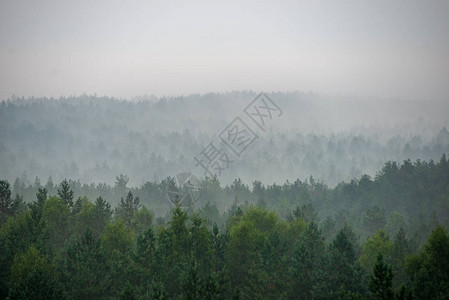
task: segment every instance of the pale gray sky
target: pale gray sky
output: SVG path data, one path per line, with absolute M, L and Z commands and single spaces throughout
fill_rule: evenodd
M 410 98 L 449 101 L 449 1 L 211 1 L 34 1 L 0 0 L 0 99 L 5 99 L 13 94 L 20 96 L 55 96 L 87 93 L 128 98 L 138 95 L 151 94 L 158 96 L 238 90 L 290 91 L 295 90 L 332 94 Z

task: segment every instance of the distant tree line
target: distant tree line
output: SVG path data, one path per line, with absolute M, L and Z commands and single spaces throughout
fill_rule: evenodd
M 221 229 L 228 217 L 225 211 L 236 205 L 244 207 L 252 204 L 261 206 L 277 212 L 283 218 L 287 218 L 292 212 L 292 207 L 303 207 L 305 212 L 326 223 L 326 228 L 340 227 L 349 222 L 360 231 L 363 237 L 374 234 L 378 229 L 383 228 L 390 234 L 394 234 L 394 228 L 410 226 L 412 230 L 422 232 L 421 236 L 427 236 L 429 229 L 423 225 L 429 218 L 434 223 L 443 223 L 449 219 L 448 183 L 449 179 L 449 161 L 444 153 L 437 162 L 417 160 L 413 162 L 407 159 L 401 163 L 391 161 L 387 162 L 374 178 L 365 175 L 347 182 L 343 182 L 332 188 L 311 176 L 303 181 L 298 179 L 293 182 L 286 181 L 282 184 L 265 185 L 256 179 L 250 186 L 238 178 L 228 185 L 222 186 L 218 177 L 201 179 L 202 192 L 195 205 L 212 223 L 216 222 Z M 139 198 L 141 203 L 152 209 L 156 216 L 162 219 L 169 217 L 170 204 L 168 200 L 167 191 L 173 178 L 168 177 L 158 182 L 149 181 L 138 187 L 128 187 L 129 177 L 122 174 L 116 176 L 114 185 L 103 183 L 82 184 L 79 180 L 64 180 L 59 184 L 55 184 L 50 176 L 45 184 L 37 177 L 33 184 L 26 184 L 18 177 L 10 187 L 12 205 L 19 206 L 21 202 L 29 203 L 35 200 L 35 194 L 45 187 L 48 195 L 66 194 L 70 188 L 74 202 L 82 198 L 95 199 L 101 197 L 106 200 L 113 206 L 120 204 L 122 198 L 130 191 Z
M 255 97 L 255 93 L 235 92 L 236 93 L 198 95 L 132 102 L 109 98 L 84 95 L 59 99 L 37 98 L 7 100 L 0 102 L 0 167 L 2 178 L 7 179 L 12 183 L 17 176 L 26 184 L 32 184 L 36 176 L 46 180 L 50 175 L 56 183 L 66 179 L 79 180 L 83 183 L 102 182 L 113 184 L 117 174 L 124 173 L 130 177 L 130 186 L 138 186 L 147 181 L 157 182 L 180 172 L 180 168 L 193 169 L 195 156 L 226 127 L 229 122 Z M 247 149 L 243 158 L 234 163 L 219 179 L 229 185 L 238 176 L 247 183 L 257 178 L 266 184 L 299 178 L 303 180 L 311 175 L 333 187 L 342 181 L 358 178 L 365 173 L 374 176 L 387 160 L 400 161 L 408 159 L 438 160 L 442 153 L 449 153 L 449 135 L 447 117 L 443 123 L 433 114 L 420 116 L 431 107 L 425 102 L 425 110 L 420 109 L 418 103 L 406 103 L 407 110 L 406 119 L 402 117 L 404 111 L 395 107 L 384 109 L 382 127 L 377 125 L 379 113 L 365 105 L 361 107 L 355 102 L 320 99 L 312 95 L 302 94 L 277 93 L 270 95 L 285 112 L 269 131 L 259 135 L 257 142 Z M 358 119 L 364 120 L 365 128 L 357 124 L 338 126 Z M 432 109 L 439 108 L 436 103 Z M 443 110 L 436 110 L 441 115 Z

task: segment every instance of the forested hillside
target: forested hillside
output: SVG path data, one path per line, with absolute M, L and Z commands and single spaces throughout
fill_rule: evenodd
M 54 99 L 42 98 L 14 98 L 0 103 L 0 168 L 2 177 L 12 182 L 18 177 L 26 184 L 34 184 L 36 176 L 43 182 L 51 176 L 54 181 L 59 182 L 66 178 L 88 184 L 93 182 L 113 184 L 117 175 L 122 173 L 128 175 L 131 186 L 139 186 L 148 181 L 156 182 L 182 172 L 190 172 L 203 177 L 202 169 L 195 168 L 194 158 L 209 142 L 214 140 L 234 118 L 242 114 L 244 108 L 258 95 L 253 92 L 234 92 L 218 94 L 193 95 L 182 97 L 149 97 L 135 98 L 134 102 L 105 97 L 83 96 Z M 281 183 L 287 180 L 305 179 L 311 176 L 333 187 L 342 181 L 348 181 L 366 174 L 374 177 L 386 161 L 421 160 L 439 160 L 443 153 L 449 153 L 449 124 L 447 118 L 448 104 L 405 101 L 390 101 L 386 99 L 362 99 L 355 97 L 327 97 L 309 93 L 268 93 L 272 100 L 284 111 L 266 132 L 255 131 L 259 138 L 239 157 L 234 155 L 229 158 L 235 161 L 220 177 L 221 183 L 230 184 L 236 177 L 248 182 L 259 180 L 266 184 Z
M 257 137 L 242 155 L 231 155 L 229 168 L 217 174 L 208 174 L 196 165 L 194 159 L 211 141 L 215 142 L 234 118 L 242 116 L 244 108 L 257 95 L 251 91 L 166 98 L 144 97 L 131 101 L 86 95 L 58 99 L 36 98 L 14 98 L 0 103 L 0 298 L 17 299 L 364 299 L 445 299 L 448 294 L 449 228 L 449 136 L 445 103 L 406 102 L 352 98 L 329 98 L 309 93 L 269 93 L 283 114 L 265 130 L 251 129 Z M 200 179 L 195 186 L 181 182 L 178 176 L 193 173 Z
M 222 188 L 217 178 L 207 178 L 201 182 L 204 189 L 196 206 L 183 208 L 178 205 L 169 207 L 165 185 L 169 184 L 170 177 L 158 183 L 149 182 L 139 187 L 127 188 L 128 178 L 124 175 L 117 176 L 115 185 L 99 184 L 81 184 L 77 181 L 28 185 L 17 180 L 13 186 L 6 180 L 0 181 L 1 226 L 0 231 L 0 292 L 2 298 L 19 299 L 38 297 L 45 299 L 117 298 L 122 299 L 322 299 L 412 299 L 444 299 L 449 293 L 449 232 L 449 162 L 444 154 L 439 161 L 387 162 L 373 179 L 366 175 L 332 188 L 314 179 L 267 185 L 255 180 L 250 187 L 239 179 Z M 32 197 L 32 201 L 25 203 L 23 196 Z M 164 206 L 168 211 L 161 215 Z
M 264 1 L 64 0 L 0 0 L 0 300 L 148 300 L 157 299 L 190 300 L 449 300 L 449 0 Z

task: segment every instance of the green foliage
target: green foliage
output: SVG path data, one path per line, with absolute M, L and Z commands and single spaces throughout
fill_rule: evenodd
M 221 219 L 220 216 L 217 206 L 214 202 L 212 205 L 209 201 L 199 210 L 200 215 L 206 219 L 209 225 L 218 224 L 220 224 Z
M 413 296 L 411 291 L 407 289 L 405 285 L 404 284 L 400 287 L 399 291 L 395 294 L 395 300 L 413 300 Z
M 39 219 L 42 215 L 43 211 L 45 202 L 47 199 L 47 189 L 43 187 L 39 187 L 37 192 L 36 195 L 37 200 L 29 204 L 29 206 L 31 210 Z
M 110 221 L 112 215 L 112 211 L 111 206 L 108 202 L 101 197 L 98 197 L 95 202 L 94 213 L 94 217 L 95 221 L 92 225 L 92 228 L 94 235 L 98 238 L 103 231 L 105 227 Z
M 189 242 L 191 254 L 191 258 L 195 261 L 198 266 L 201 275 L 211 272 L 213 266 L 212 263 L 213 250 L 212 247 L 212 237 L 208 228 L 205 220 L 201 218 L 198 214 L 194 214 L 191 218 L 191 224 L 189 230 Z
M 116 251 L 123 253 L 125 253 L 132 250 L 134 243 L 134 232 L 130 228 L 126 226 L 124 220 L 119 219 L 107 225 L 104 230 L 104 233 L 101 240 L 101 246 L 102 248 L 108 256 L 112 255 Z
M 64 201 L 65 204 L 70 208 L 72 208 L 74 203 L 73 202 L 74 194 L 73 190 L 71 190 L 69 183 L 65 178 L 61 183 L 60 190 L 59 188 L 57 193 L 59 198 Z
M 75 218 L 76 222 L 75 228 L 75 232 L 79 235 L 83 234 L 87 228 L 93 228 L 96 221 L 95 217 L 95 205 L 85 197 L 83 197 L 76 200 L 72 213 L 76 214 Z
M 151 283 L 152 279 L 152 275 L 155 267 L 154 262 L 156 255 L 156 238 L 151 227 L 144 232 L 137 235 L 136 244 L 136 251 L 134 260 L 136 263 L 136 276 L 141 283 L 146 285 Z
M 375 265 L 374 264 L 373 274 L 370 278 L 369 289 L 373 298 L 383 300 L 393 300 L 394 298 L 392 283 L 393 277 L 393 272 L 392 267 L 384 262 L 382 253 L 379 251 Z
M 398 211 L 394 211 L 390 213 L 386 223 L 385 228 L 386 232 L 390 235 L 394 235 L 397 231 L 399 227 L 405 229 L 406 227 L 406 223 L 404 219 L 404 216 L 397 212 Z
M 4 180 L 0 180 L 0 225 L 4 223 L 8 217 L 9 216 L 11 215 L 11 204 L 12 206 L 11 194 L 10 185 L 8 181 Z
M 272 231 L 265 240 L 261 253 L 263 270 L 266 274 L 264 284 L 265 284 L 264 295 L 269 298 L 278 298 L 282 296 L 287 296 L 289 287 L 289 273 L 287 272 L 289 267 L 289 249 L 285 240 L 277 231 Z
M 116 209 L 116 215 L 118 218 L 122 218 L 127 226 L 131 226 L 132 225 L 132 221 L 135 214 L 138 210 L 140 206 L 140 201 L 139 197 L 134 197 L 131 191 L 129 191 L 125 199 L 121 198 L 119 206 Z
M 407 255 L 411 254 L 410 243 L 405 234 L 404 228 L 400 227 L 394 238 L 393 245 L 391 252 L 391 258 L 394 274 L 394 287 L 400 286 L 406 280 L 404 271 L 405 259 Z
M 300 238 L 295 248 L 290 265 L 290 269 L 291 277 L 293 280 L 292 298 L 309 299 L 315 298 L 325 291 L 323 289 L 326 280 L 325 275 L 325 242 L 320 230 L 316 223 L 312 222 L 307 225 L 306 229 Z
M 366 214 L 362 219 L 362 223 L 366 230 L 366 232 L 370 235 L 385 227 L 386 223 L 385 211 L 377 206 L 375 206 L 367 210 Z
M 222 271 L 224 269 L 225 263 L 225 253 L 229 239 L 229 232 L 220 233 L 217 225 L 215 223 L 212 230 L 212 239 L 213 259 L 212 257 L 213 263 L 213 267 L 216 272 Z
M 182 299 L 191 300 L 201 299 L 202 294 L 201 285 L 202 283 L 196 266 L 197 265 L 193 264 L 188 267 L 186 271 L 183 275 L 181 281 L 181 291 L 182 291 L 181 295 Z
M 63 276 L 65 284 L 65 292 L 68 298 L 75 299 L 97 299 L 104 298 L 108 295 L 109 287 L 109 271 L 106 262 L 106 257 L 103 251 L 100 247 L 100 243 L 93 235 L 89 227 L 87 228 L 82 236 L 73 244 L 68 247 L 65 257 Z
M 203 279 L 202 290 L 202 295 L 204 299 L 211 299 L 215 300 L 226 299 L 225 295 L 227 290 L 227 281 L 224 277 L 224 273 L 213 273 L 208 275 Z
M 11 299 L 61 299 L 62 296 L 60 288 L 54 275 L 55 268 L 48 262 L 47 258 L 40 253 L 34 246 L 30 246 L 25 253 L 16 255 L 11 270 L 11 280 L 8 298 Z
M 123 290 L 120 295 L 120 300 L 137 300 L 137 296 L 136 295 L 135 290 L 132 285 L 128 282 L 127 282 Z
M 158 236 L 157 242 L 159 246 L 155 252 L 154 269 L 161 277 L 162 281 L 166 283 L 165 287 L 168 294 L 170 295 L 178 293 L 181 285 L 180 280 L 180 276 L 185 266 L 193 261 L 199 276 L 204 277 L 212 271 L 214 266 L 213 237 L 207 226 L 206 221 L 196 214 L 189 218 L 186 211 L 182 210 L 178 204 L 171 210 L 171 218 L 168 223 L 168 227 L 161 227 Z
M 445 228 L 439 225 L 431 234 L 421 253 L 408 257 L 407 260 L 406 271 L 412 280 L 413 286 L 413 292 L 417 299 L 448 299 L 449 291 L 449 235 Z
M 338 296 L 338 300 L 360 300 L 364 299 L 362 295 L 358 293 L 353 293 L 350 291 L 345 291 L 344 287 L 342 285 L 341 287 Z
M 68 207 L 65 200 L 55 197 L 51 197 L 44 203 L 43 213 L 42 217 L 46 225 L 46 229 L 49 234 L 52 245 L 58 250 L 62 248 L 66 240 L 71 234 L 73 227 L 70 225 L 72 216 Z
M 147 294 L 148 298 L 154 300 L 164 300 L 168 299 L 168 297 L 163 284 L 159 282 L 155 282 L 153 281 L 150 287 L 150 291 Z
M 371 238 L 367 238 L 360 258 L 360 262 L 362 266 L 368 272 L 373 269 L 377 255 L 379 252 L 389 258 L 393 244 L 390 239 L 390 237 L 386 234 L 384 230 L 380 230 Z
M 232 289 L 238 288 L 242 293 L 243 297 L 257 298 L 261 296 L 267 280 L 267 275 L 263 268 L 263 262 L 261 252 L 266 240 L 270 234 L 278 228 L 278 219 L 275 213 L 265 210 L 260 207 L 255 207 L 251 206 L 246 213 L 240 216 L 236 214 L 231 221 L 233 224 L 230 231 L 230 238 L 226 252 L 226 263 Z
M 136 233 L 140 233 L 144 231 L 148 228 L 153 224 L 154 217 L 154 213 L 145 206 L 142 206 L 141 208 L 136 211 L 135 212 L 131 222 L 133 228 Z
M 187 225 L 188 217 L 187 212 L 182 210 L 180 206 L 176 204 L 176 207 L 171 211 L 172 215 L 171 219 L 168 223 L 169 227 L 167 232 L 170 237 L 172 250 L 171 250 L 175 260 L 185 261 L 187 260 L 190 248 L 189 246 L 188 239 L 189 234 Z
M 199 275 L 198 269 L 195 263 L 190 263 L 185 272 L 181 275 L 181 299 L 192 300 L 202 299 L 207 300 L 215 300 L 224 299 L 224 292 L 225 292 L 223 279 L 218 276 L 211 275 L 203 276 Z
M 317 220 L 317 216 L 318 214 L 311 203 L 308 203 L 301 206 L 302 207 L 297 207 L 294 212 L 294 216 L 297 218 L 301 218 L 307 222 L 313 222 Z
M 0 231 L 0 298 L 6 297 L 8 290 L 9 279 L 14 256 L 18 253 L 24 253 L 31 245 L 35 245 L 40 251 L 47 251 L 46 246 L 48 237 L 47 232 L 45 229 L 45 224 L 38 215 L 34 214 L 32 212 L 25 211 L 13 217 L 11 217 L 1 226 Z
M 266 186 L 259 182 L 253 183 L 253 192 L 240 180 L 222 189 L 216 179 L 206 180 L 216 193 L 204 192 L 210 202 L 197 211 L 186 211 L 177 205 L 154 225 L 154 207 L 160 204 L 157 199 L 164 190 L 158 183 L 145 184 L 145 188 L 134 188 L 128 193 L 126 176 L 118 179 L 115 189 L 104 185 L 85 185 L 72 181 L 61 184 L 59 197 L 47 197 L 47 190 L 55 192 L 50 179 L 44 189 L 37 180 L 32 188 L 17 179 L 14 185 L 15 200 L 7 196 L 9 188 L 5 183 L 2 197 L 10 204 L 0 229 L 0 299 L 10 298 L 107 299 L 299 299 L 363 299 L 371 296 L 381 299 L 392 299 L 394 289 L 396 299 L 437 299 L 448 299 L 449 236 L 445 227 L 436 225 L 444 222 L 446 183 L 438 179 L 448 171 L 446 158 L 438 163 L 422 163 L 387 164 L 374 180 L 366 176 L 331 189 L 315 180 Z M 438 197 L 440 210 L 432 214 L 424 207 L 422 216 L 397 203 L 407 204 L 414 195 L 408 193 L 407 189 L 417 192 L 430 204 Z M 110 204 L 99 195 L 107 196 L 113 203 L 119 189 L 128 195 L 114 210 L 116 214 L 111 223 L 113 210 Z M 220 215 L 221 202 L 230 196 L 239 198 L 226 213 Z M 96 195 L 78 197 L 72 207 L 66 197 L 71 191 L 77 195 Z M 28 205 L 24 205 L 21 193 L 33 196 Z M 393 210 L 379 195 L 395 202 Z M 339 210 L 329 210 L 329 205 L 340 203 Z M 253 206 L 262 198 L 265 205 Z M 373 235 L 365 239 L 366 233 L 374 230 Z M 426 174 L 430 181 L 415 174 Z M 415 181 L 419 181 L 420 189 L 414 188 Z M 411 214 L 417 217 L 405 222 Z M 140 199 L 147 205 L 140 206 Z M 382 258 L 375 258 L 380 251 Z M 300 207 L 292 212 L 291 207 Z
M 104 199 L 100 197 L 96 199 L 95 204 L 90 201 L 85 197 L 83 197 L 76 200 L 72 213 L 76 215 L 74 216 L 75 222 L 75 233 L 79 236 L 84 233 L 87 228 L 90 228 L 93 234 L 97 238 L 99 238 L 105 227 L 110 221 L 112 212 L 109 202 L 108 204 Z
M 44 187 L 39 187 L 38 190 L 37 194 L 36 192 L 37 204 L 43 208 L 43 206 L 47 198 L 47 194 L 48 192 L 46 188 Z
M 329 286 L 329 295 L 335 298 L 338 292 L 339 287 L 344 291 L 347 298 L 350 299 L 356 294 L 365 294 L 365 273 L 358 262 L 353 245 L 345 229 L 341 229 L 334 240 L 330 245 L 329 250 L 329 259 L 328 276 L 330 285 Z

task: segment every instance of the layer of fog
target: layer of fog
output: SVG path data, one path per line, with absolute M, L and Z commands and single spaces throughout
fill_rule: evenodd
M 249 122 L 259 138 L 238 158 L 219 141 L 218 134 L 237 116 L 244 117 L 243 109 L 258 95 L 253 91 L 219 94 L 191 95 L 183 97 L 137 97 L 129 101 L 85 95 L 58 99 L 34 98 L 29 99 L 17 98 L 1 102 L 0 109 L 0 176 L 11 181 L 18 177 L 25 182 L 34 182 L 36 175 L 43 183 L 50 175 L 55 182 L 68 178 L 87 183 L 102 182 L 113 184 L 115 177 L 121 173 L 129 176 L 131 186 L 140 185 L 147 181 L 158 181 L 181 172 L 191 172 L 200 177 L 204 177 L 203 169 L 195 166 L 194 157 L 211 141 L 225 150 L 234 161 L 228 170 L 224 170 L 218 180 L 226 184 L 239 177 L 248 184 L 257 179 L 267 184 L 306 179 L 311 175 L 332 186 L 341 181 L 356 178 L 366 173 L 372 176 L 389 160 L 401 161 L 405 159 L 438 160 L 443 153 L 449 153 L 449 133 L 444 127 L 449 128 L 449 103 L 435 102 L 400 101 L 393 99 L 366 99 L 351 97 L 328 97 L 310 93 L 270 93 L 266 94 L 284 111 L 281 116 L 273 119 L 265 133 Z

